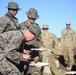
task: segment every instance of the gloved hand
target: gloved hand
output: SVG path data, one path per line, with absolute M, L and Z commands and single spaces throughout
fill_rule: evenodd
M 34 62 L 37 63 L 39 59 L 39 56 L 37 56 L 34 58 Z
M 66 67 L 67 72 L 68 71 L 71 71 L 72 67 L 73 66 L 68 66 L 70 67 Z

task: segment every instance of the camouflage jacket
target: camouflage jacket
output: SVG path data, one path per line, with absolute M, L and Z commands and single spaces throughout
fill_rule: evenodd
M 49 32 L 50 31 L 44 30 L 41 35 L 42 39 L 42 41 L 43 47 L 47 49 L 48 50 L 44 51 L 41 52 L 42 56 L 42 61 L 44 62 L 48 62 L 49 56 L 51 55 L 51 51 L 58 46 L 58 41 L 55 35 L 54 34 Z
M 40 47 L 42 45 L 41 36 L 41 34 L 38 40 L 35 40 L 37 39 L 30 41 L 26 42 L 27 45 L 33 45 L 35 47 Z M 28 25 L 38 25 L 39 26 L 39 25 L 35 23 L 33 24 L 29 24 L 28 21 L 29 20 L 26 21 L 21 23 L 20 26 L 21 29 L 28 29 L 26 28 L 30 26 Z M 39 28 L 40 28 L 41 27 L 39 27 Z
M 18 19 L 15 17 L 13 17 L 7 14 L 6 14 L 0 18 L 0 33 L 12 30 L 15 30 L 21 28 L 19 26 Z
M 46 31 L 43 31 L 41 35 L 42 39 L 42 43 L 45 48 L 49 48 L 50 49 L 54 48 L 58 46 L 58 41 L 55 35 L 54 34 L 49 32 L 50 31 L 44 30 Z
M 61 43 L 63 47 L 68 47 L 73 49 L 75 45 L 75 32 L 72 28 L 68 29 L 66 28 L 62 31 L 61 36 Z
M 5 32 L 1 34 L 0 35 L 0 54 L 2 54 L 3 53 L 5 57 L 6 57 L 15 62 L 15 63 L 19 63 L 22 58 L 22 53 L 18 52 L 17 49 L 18 51 L 20 47 L 23 42 L 22 42 L 24 39 L 23 31 L 18 30 L 20 31 L 16 30 L 13 30 L 15 31 L 11 31 Z

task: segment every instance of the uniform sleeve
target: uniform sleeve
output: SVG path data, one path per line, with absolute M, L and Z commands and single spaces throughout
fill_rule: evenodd
M 0 20 L 0 33 L 1 33 L 5 30 L 6 26 L 6 20 L 2 18 Z
M 20 60 L 22 59 L 22 53 L 19 53 L 17 50 L 16 46 L 12 43 L 8 43 L 4 50 L 5 50 L 5 56 L 14 62 L 18 64 L 19 62 L 20 64 Z
M 75 40 L 76 42 L 75 37 L 76 39 L 75 34 L 75 30 L 72 35 L 73 35 L 73 48 L 75 48 Z
M 4 49 L 5 55 L 7 57 L 11 60 L 18 64 L 22 58 L 22 53 L 21 53 L 18 51 L 17 51 L 19 48 L 24 38 L 21 32 L 19 31 L 10 31 L 10 35 L 8 32 L 8 36 L 12 36 L 11 37 L 9 40 L 9 43 L 8 41 Z M 8 37 L 7 36 L 7 38 L 8 38 Z
M 57 38 L 54 34 L 54 48 L 58 47 L 59 43 Z

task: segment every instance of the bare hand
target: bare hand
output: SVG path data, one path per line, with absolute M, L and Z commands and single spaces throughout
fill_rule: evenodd
M 31 59 L 30 58 L 30 55 L 28 54 L 23 54 L 23 58 L 27 60 Z

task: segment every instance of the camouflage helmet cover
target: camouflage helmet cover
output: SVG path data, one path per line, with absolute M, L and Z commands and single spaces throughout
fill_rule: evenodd
M 48 24 L 46 23 L 42 25 L 42 28 L 48 28 Z
M 52 52 L 53 53 L 57 55 L 63 55 L 62 52 L 62 50 L 60 49 L 53 49 Z
M 38 40 L 41 33 L 41 30 L 39 26 L 37 25 L 29 25 L 28 30 L 29 28 L 30 32 L 33 32 L 31 33 L 35 34 L 35 35 Z
M 68 20 L 67 19 L 66 24 L 70 24 L 72 23 Z
M 21 8 L 19 8 L 18 4 L 15 2 L 9 2 L 7 7 L 5 8 L 14 9 L 21 10 Z
M 39 16 L 37 10 L 33 8 L 30 8 L 28 12 L 26 12 L 26 15 L 31 18 L 39 18 Z

